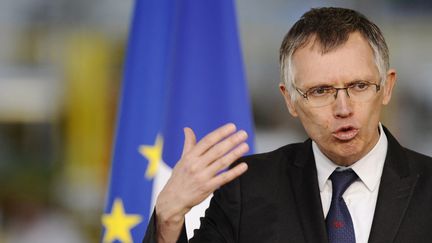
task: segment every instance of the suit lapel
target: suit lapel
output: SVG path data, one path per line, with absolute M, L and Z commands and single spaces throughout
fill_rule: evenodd
M 418 174 L 411 173 L 408 164 L 408 157 L 404 154 L 404 150 L 386 128 L 385 130 L 388 140 L 388 150 L 381 180 L 377 202 L 373 221 L 368 243 L 393 242 L 408 206 L 418 178 Z
M 322 242 L 327 242 L 327 236 L 325 223 L 322 208 L 317 179 L 317 173 L 311 146 L 311 140 L 307 140 L 297 155 L 294 165 L 290 168 L 288 172 L 290 176 L 296 203 L 304 235 L 306 242 L 311 242 L 315 243 Z

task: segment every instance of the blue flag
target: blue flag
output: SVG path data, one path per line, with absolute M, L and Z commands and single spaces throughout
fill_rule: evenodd
M 183 128 L 187 126 L 194 130 L 198 139 L 225 123 L 232 122 L 249 133 L 248 144 L 253 152 L 253 126 L 238 37 L 234 7 L 232 0 L 208 0 L 204 1 L 182 0 L 137 0 L 130 34 L 124 74 L 124 78 L 112 167 L 109 194 L 105 211 L 102 217 L 103 231 L 103 242 L 140 242 L 143 238 L 157 193 L 169 175 L 169 171 L 180 158 L 184 139 Z

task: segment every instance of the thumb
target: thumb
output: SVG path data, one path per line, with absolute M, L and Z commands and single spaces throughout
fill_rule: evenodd
M 183 149 L 182 156 L 186 153 L 190 151 L 196 143 L 196 138 L 195 134 L 191 128 L 187 127 L 185 127 L 184 130 L 184 134 L 185 136 Z

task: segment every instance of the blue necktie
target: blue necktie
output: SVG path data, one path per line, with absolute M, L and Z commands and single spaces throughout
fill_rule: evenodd
M 355 243 L 355 236 L 353 224 L 350 214 L 345 202 L 342 197 L 342 196 L 345 191 L 358 177 L 356 173 L 351 169 L 341 171 L 334 171 L 330 177 L 330 179 L 332 182 L 332 186 L 333 190 L 331 203 L 329 211 L 327 215 L 326 222 L 329 243 Z

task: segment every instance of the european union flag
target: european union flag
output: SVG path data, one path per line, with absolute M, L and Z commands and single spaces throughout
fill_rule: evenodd
M 113 159 L 109 195 L 102 221 L 104 227 L 103 242 L 140 242 L 143 237 L 156 196 L 167 179 L 171 169 L 180 157 L 183 144 L 183 127 L 193 127 L 198 139 L 225 123 L 232 122 L 249 133 L 249 146 L 253 148 L 253 126 L 238 37 L 234 7 L 232 0 L 137 0 L 128 46 L 114 154 Z

